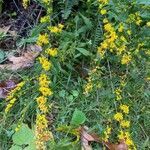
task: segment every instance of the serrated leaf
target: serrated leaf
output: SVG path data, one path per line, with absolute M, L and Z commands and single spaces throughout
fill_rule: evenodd
M 83 48 L 76 48 L 79 52 L 86 56 L 89 56 L 90 54 L 90 52 Z
M 82 124 L 86 121 L 86 117 L 84 113 L 81 111 L 77 109 L 75 109 L 75 110 L 72 117 L 71 122 L 72 125 L 74 125 L 78 126 Z
M 34 141 L 34 134 L 32 130 L 25 124 L 22 124 L 20 130 L 15 133 L 12 137 L 13 143 L 18 145 L 29 144 Z

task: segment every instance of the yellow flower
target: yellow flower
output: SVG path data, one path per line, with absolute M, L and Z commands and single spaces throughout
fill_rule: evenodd
M 58 27 L 61 29 L 65 28 L 64 27 L 64 25 L 62 24 L 58 24 Z
M 38 127 L 38 128 L 43 129 L 47 128 L 48 126 L 48 122 L 46 118 L 46 115 L 44 114 L 38 114 L 36 119 L 36 123 Z
M 125 105 L 120 105 L 120 109 L 126 114 L 130 113 L 129 112 L 129 106 Z
M 44 96 L 51 96 L 53 93 L 51 89 L 46 87 L 40 87 L 39 90 L 42 94 Z
M 98 2 L 105 4 L 105 5 L 108 4 L 109 0 L 98 0 Z
M 59 26 L 51 26 L 47 27 L 50 32 L 54 33 L 58 33 L 62 32 L 62 30 L 64 26 L 65 25 L 59 24 L 57 25 Z
M 50 61 L 48 61 L 48 59 L 46 57 L 42 56 L 40 57 L 39 58 L 40 64 L 41 64 L 43 69 L 46 71 L 50 70 L 50 69 L 52 65 Z
M 104 29 L 108 32 L 113 31 L 112 25 L 109 23 L 108 23 L 104 25 Z
M 132 58 L 130 54 L 125 54 L 122 56 L 121 63 L 122 64 L 129 64 L 130 63 Z
M 99 12 L 103 15 L 105 15 L 107 12 L 107 10 L 105 9 L 103 9 Z
M 124 120 L 123 119 L 123 114 L 118 112 L 114 115 L 114 119 L 118 121 Z
M 123 24 L 121 23 L 119 26 L 118 30 L 119 32 L 123 32 L 124 28 Z
M 48 110 L 47 105 L 46 107 L 47 98 L 43 96 L 41 96 L 36 99 L 39 109 L 44 113 L 46 113 Z
M 128 128 L 130 125 L 130 121 L 122 120 L 120 123 L 120 125 L 124 128 Z
M 41 46 L 45 44 L 48 44 L 49 42 L 48 34 L 46 33 L 44 34 L 40 34 L 37 40 L 37 45 Z
M 122 131 L 118 131 L 120 132 L 118 136 L 119 140 L 123 140 L 125 138 L 124 135 L 123 131 L 121 130 Z
M 125 143 L 129 146 L 134 145 L 132 139 L 128 138 L 125 140 Z
M 103 139 L 106 143 L 108 141 L 109 137 L 109 136 L 111 133 L 111 128 L 107 126 L 106 132 L 105 130 L 104 133 L 104 137 Z
M 7 105 L 5 109 L 5 113 L 8 113 L 13 106 L 15 102 L 15 101 L 18 99 L 14 98 L 10 100 L 8 105 Z
M 131 30 L 127 30 L 127 34 L 130 35 L 131 35 L 132 31 L 131 33 Z
M 47 49 L 46 52 L 48 54 L 53 57 L 57 56 L 58 52 L 56 48 L 49 48 L 51 49 Z
M 45 17 L 41 17 L 40 21 L 41 23 L 45 23 L 50 21 L 50 17 L 48 16 L 43 16 Z
M 23 0 L 22 3 L 23 7 L 26 9 L 30 0 Z
M 41 87 L 45 86 L 43 87 L 48 87 L 50 83 L 50 81 L 48 79 L 47 75 L 43 73 L 43 74 L 40 75 L 39 80 L 39 84 Z
M 108 23 L 108 19 L 105 18 L 103 21 L 103 23 Z
M 46 4 L 50 3 L 51 0 L 42 0 L 42 2 Z
M 148 22 L 146 23 L 147 27 L 150 27 L 150 22 Z
M 116 94 L 116 98 L 117 100 L 121 100 L 122 98 L 122 94 L 121 96 L 122 90 L 119 88 L 118 88 L 113 92 Z

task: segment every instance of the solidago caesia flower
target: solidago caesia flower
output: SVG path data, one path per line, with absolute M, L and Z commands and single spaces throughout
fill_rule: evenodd
M 104 15 L 107 13 L 107 10 L 105 9 L 101 9 L 100 12 L 103 16 Z
M 46 33 L 44 34 L 40 34 L 37 40 L 37 45 L 42 46 L 49 43 L 49 41 L 48 34 Z
M 120 105 L 120 109 L 126 114 L 130 113 L 129 112 L 129 106 L 125 105 Z
M 125 132 L 121 130 L 120 129 L 118 137 L 120 141 L 121 140 L 125 140 L 125 142 L 128 146 L 128 149 L 131 150 L 129 149 L 133 150 L 136 150 L 136 148 L 134 144 L 132 138 L 131 140 L 131 136 L 129 132 Z
M 122 95 L 120 94 L 122 94 L 122 90 L 119 88 L 117 88 L 114 92 L 116 96 L 116 97 L 117 100 L 121 100 L 122 99 Z
M 121 63 L 121 64 L 125 65 L 123 64 L 129 64 L 131 62 L 132 58 L 133 57 L 129 54 L 125 54 L 122 56 Z
M 52 65 L 50 61 L 48 61 L 48 59 L 46 57 L 42 56 L 40 58 L 39 56 L 39 61 L 42 66 L 42 68 L 46 71 L 50 70 L 50 69 Z
M 106 142 L 108 142 L 109 137 L 111 133 L 112 128 L 111 130 L 111 128 L 107 126 L 106 131 L 104 131 L 104 136 L 103 140 Z
M 23 0 L 22 3 L 23 7 L 26 9 L 30 0 Z
M 119 112 L 118 112 L 114 115 L 114 119 L 117 121 L 119 121 L 123 120 L 123 114 Z
M 63 24 L 58 24 L 58 26 L 49 26 L 48 29 L 51 33 L 61 33 L 64 26 Z
M 121 127 L 126 128 L 130 127 L 130 121 L 124 120 L 123 119 L 120 123 Z
M 16 89 L 14 89 L 10 92 L 6 98 L 7 102 L 8 100 L 9 102 L 5 109 L 5 113 L 8 113 L 13 106 L 17 99 L 15 96 L 16 92 L 20 91 L 23 86 L 24 86 L 25 82 L 23 82 L 25 81 L 21 82 L 18 84 L 17 85 L 15 88 Z
M 43 3 L 48 4 L 53 0 L 41 0 Z
M 46 50 L 46 53 L 49 55 L 53 57 L 57 56 L 58 52 L 57 48 L 50 48 Z
M 47 130 L 48 126 L 48 121 L 45 114 L 37 114 L 36 121 L 36 133 L 35 131 L 36 137 L 36 142 L 37 150 L 45 150 L 46 148 L 45 142 L 49 140 L 49 139 L 53 139 L 53 137 L 51 132 Z
M 50 21 L 50 16 L 44 16 L 40 18 L 40 22 L 42 23 L 46 23 Z

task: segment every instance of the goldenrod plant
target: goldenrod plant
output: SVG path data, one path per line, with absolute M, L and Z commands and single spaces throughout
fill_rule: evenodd
M 1 115 L 0 120 L 1 125 L 0 130 L 0 149 L 5 150 L 29 149 L 32 150 L 79 150 L 83 148 L 83 140 L 80 136 L 80 129 L 85 126 L 89 128 L 89 132 L 96 133 L 100 140 L 92 144 L 93 150 L 106 149 L 105 143 L 113 143 L 118 144 L 123 141 L 128 150 L 146 150 L 150 148 L 149 139 L 149 109 L 148 107 L 150 95 L 149 91 L 150 73 L 149 63 L 150 51 L 149 37 L 150 29 L 150 4 L 148 0 L 134 0 L 130 1 L 124 0 L 54 0 L 23 0 L 22 5 L 26 12 L 33 2 L 41 9 L 37 17 L 37 21 L 25 39 L 22 45 L 31 44 L 35 44 L 42 48 L 40 55 L 35 61 L 33 67 L 15 72 L 15 76 L 19 77 L 20 81 L 12 91 L 7 95 L 6 99 L 0 100 L 0 111 Z M 27 136 L 30 140 L 29 142 L 22 133 L 28 132 Z M 6 73 L 2 73 L 0 78 L 4 77 Z

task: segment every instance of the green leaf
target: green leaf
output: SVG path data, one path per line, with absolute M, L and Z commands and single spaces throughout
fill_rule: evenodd
M 90 54 L 90 52 L 83 48 L 76 48 L 79 52 L 86 56 L 89 56 Z
M 82 18 L 87 27 L 87 28 L 91 29 L 93 25 L 92 24 L 92 23 L 89 18 L 86 17 L 80 13 L 80 15 Z
M 72 125 L 74 125 L 78 126 L 82 124 L 86 121 L 86 117 L 84 113 L 81 111 L 77 109 L 75 109 L 75 110 L 72 117 L 71 122 Z
M 150 0 L 137 0 L 137 4 L 142 4 L 149 5 L 150 4 Z
M 4 59 L 5 58 L 5 54 L 1 49 L 0 51 L 0 64 Z
M 34 133 L 33 132 L 27 125 L 23 124 L 22 123 L 20 130 L 16 132 L 15 133 L 12 138 L 13 142 L 14 143 L 18 145 L 29 144 L 34 141 Z
M 66 93 L 66 91 L 65 90 L 61 90 L 60 92 L 59 90 L 59 96 L 63 98 L 65 97 Z
M 74 97 L 78 97 L 79 93 L 77 90 L 73 90 L 72 93 L 72 94 Z
M 22 150 L 22 148 L 21 147 L 16 145 L 12 145 L 12 147 L 8 150 Z

